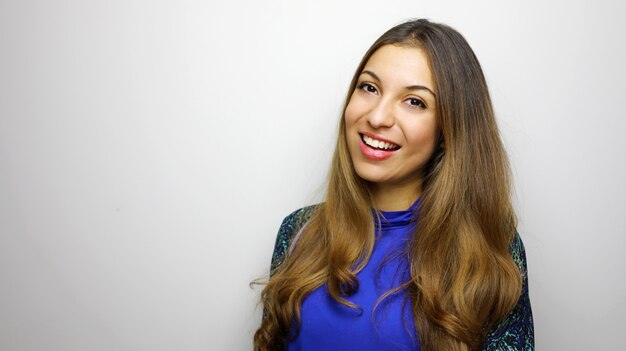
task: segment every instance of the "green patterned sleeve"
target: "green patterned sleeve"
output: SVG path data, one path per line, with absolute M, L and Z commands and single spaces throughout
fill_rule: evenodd
M 519 235 L 517 232 L 511 246 L 511 251 L 513 258 L 521 272 L 523 285 L 521 295 L 516 305 L 512 311 L 489 332 L 483 351 L 530 351 L 534 350 L 534 328 L 532 312 L 528 292 L 528 285 L 527 266 L 524 246 Z
M 290 247 L 291 243 L 296 235 L 313 213 L 314 211 L 319 205 L 312 205 L 297 210 L 288 215 L 283 221 L 279 229 L 276 239 L 272 256 L 270 276 L 272 276 L 276 270 L 283 262 Z

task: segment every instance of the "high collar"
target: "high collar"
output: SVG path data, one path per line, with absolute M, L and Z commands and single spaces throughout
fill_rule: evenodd
M 408 209 L 399 211 L 383 211 L 372 209 L 374 215 L 376 218 L 376 212 L 380 213 L 380 227 L 383 228 L 397 227 L 407 225 L 413 222 L 417 221 L 421 199 L 420 196 Z M 376 226 L 378 227 L 378 222 Z

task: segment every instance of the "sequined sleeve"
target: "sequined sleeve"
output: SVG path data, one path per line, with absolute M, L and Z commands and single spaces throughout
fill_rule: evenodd
M 311 216 L 315 209 L 320 205 L 314 205 L 298 209 L 287 216 L 283 221 L 279 229 L 276 239 L 272 258 L 270 275 L 272 275 L 282 263 L 295 236 L 302 227 Z
M 534 328 L 532 312 L 528 292 L 528 283 L 527 268 L 525 250 L 519 234 L 516 235 L 511 245 L 511 251 L 513 258 L 521 272 L 523 285 L 521 295 L 517 304 L 511 312 L 489 332 L 483 351 L 529 351 L 534 350 Z

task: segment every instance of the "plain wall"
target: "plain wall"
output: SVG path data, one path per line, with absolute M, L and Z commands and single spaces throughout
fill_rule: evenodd
M 625 304 L 626 188 L 624 85 L 626 81 L 625 6 L 619 1 L 297 1 L 77 1 L 0 0 L 0 350 L 250 350 L 252 334 L 260 322 L 259 291 L 248 288 L 249 281 L 267 274 L 276 232 L 282 219 L 295 208 L 320 201 L 344 95 L 355 67 L 368 46 L 385 30 L 409 18 L 424 17 L 453 26 L 466 37 L 483 65 L 515 177 L 515 203 L 519 216 L 519 230 L 526 245 L 538 350 L 617 350 L 623 348 Z

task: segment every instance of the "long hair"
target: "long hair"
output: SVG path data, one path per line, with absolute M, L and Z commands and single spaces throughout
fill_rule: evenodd
M 280 350 L 299 333 L 301 304 L 305 296 L 325 283 L 334 301 L 346 306 L 357 308 L 348 298 L 359 286 L 356 275 L 368 262 L 374 247 L 374 216 L 371 210 L 372 197 L 368 183 L 356 174 L 347 147 L 343 114 L 357 83 L 358 77 L 373 53 L 385 44 L 420 48 L 426 53 L 436 86 L 436 118 L 441 130 L 439 145 L 423 169 L 424 179 L 417 227 L 408 246 L 411 280 L 399 288 L 406 289 L 421 346 L 425 350 L 479 350 L 490 328 L 512 310 L 522 290 L 520 273 L 509 252 L 509 246 L 515 234 L 516 220 L 510 201 L 510 173 L 506 154 L 499 135 L 487 86 L 478 60 L 466 41 L 457 31 L 445 25 L 422 19 L 401 24 L 384 33 L 367 51 L 355 72 L 344 104 L 336 146 L 331 165 L 325 202 L 318 207 L 305 226 L 293 250 L 267 283 L 261 295 L 265 316 L 254 337 L 254 350 Z

